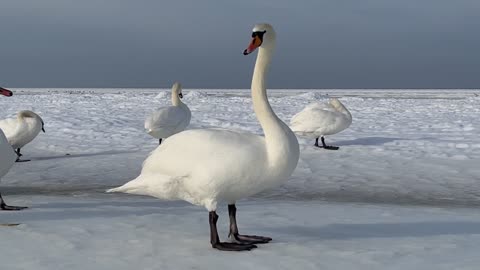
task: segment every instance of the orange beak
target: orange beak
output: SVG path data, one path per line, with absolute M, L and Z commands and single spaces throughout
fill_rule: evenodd
M 6 96 L 12 96 L 13 94 L 10 90 L 0 87 L 0 94 Z
M 262 44 L 262 40 L 257 36 L 254 36 L 251 42 L 247 48 L 247 49 L 244 50 L 243 54 L 246 55 L 250 54 L 252 52 Z

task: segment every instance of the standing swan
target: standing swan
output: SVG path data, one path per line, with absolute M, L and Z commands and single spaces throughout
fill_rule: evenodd
M 181 83 L 176 82 L 172 88 L 172 94 L 171 98 L 172 102 L 172 106 L 164 107 L 154 112 L 145 119 L 145 128 L 148 134 L 155 138 L 159 139 L 159 144 L 161 144 L 163 139 L 182 131 L 189 125 L 191 118 L 191 113 L 189 109 L 180 99 L 183 98 Z
M 20 152 L 21 148 L 32 141 L 39 133 L 41 131 L 45 132 L 44 123 L 41 117 L 35 113 L 27 110 L 24 110 L 17 113 L 17 117 L 15 118 L 0 120 L 0 128 L 5 134 L 9 142 L 15 150 L 15 152 L 17 155 L 17 162 L 30 161 L 28 160 L 19 160 L 22 155 Z
M 275 45 L 275 32 L 270 24 L 258 24 L 253 29 L 252 40 L 243 55 L 251 54 L 258 46 L 259 50 L 252 80 L 251 91 L 254 110 L 257 118 L 264 132 L 265 137 L 245 132 L 237 132 L 221 129 L 204 129 L 188 130 L 172 136 L 150 154 L 144 163 L 141 174 L 135 179 L 120 187 L 108 190 L 108 192 L 122 192 L 134 194 L 148 195 L 162 199 L 179 199 L 206 207 L 209 212 L 210 240 L 212 247 L 220 250 L 235 251 L 250 250 L 256 247 L 254 243 L 268 243 L 272 238 L 252 235 L 239 235 L 236 219 L 236 201 L 284 183 L 292 173 L 296 166 L 299 158 L 299 146 L 295 134 L 274 113 L 268 101 L 266 93 L 266 75 Z M 218 218 L 216 212 L 217 202 L 227 202 L 230 220 L 230 236 L 237 243 L 220 242 L 216 225 Z
M 7 174 L 10 169 L 14 164 L 17 157 L 14 152 L 10 144 L 4 134 L 0 128 L 0 179 L 6 174 Z M 27 207 L 12 206 L 6 205 L 0 193 L 0 210 L 21 210 L 27 208 Z M 7 96 L 12 96 L 13 94 L 12 92 L 6 89 L 0 87 L 0 94 Z
M 336 98 L 332 98 L 327 104 L 313 103 L 307 106 L 301 111 L 292 117 L 291 122 L 291 127 L 294 132 L 298 134 L 316 138 L 315 146 L 319 147 L 318 140 L 321 136 L 322 148 L 330 150 L 337 150 L 340 148 L 336 146 L 329 146 L 325 144 L 324 136 L 338 133 L 349 127 L 352 122 L 352 116 L 345 106 Z

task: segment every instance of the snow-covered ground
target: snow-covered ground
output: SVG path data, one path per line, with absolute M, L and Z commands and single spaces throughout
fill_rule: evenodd
M 14 89 L 14 97 L 0 99 L 0 118 L 12 116 L 20 109 L 31 109 L 40 114 L 45 122 L 46 134 L 41 133 L 34 142 L 22 149 L 25 158 L 32 158 L 31 162 L 17 163 L 3 179 L 0 188 L 9 204 L 33 206 L 29 210 L 13 213 L 0 212 L 0 222 L 23 223 L 16 227 L 0 227 L 0 269 L 195 269 L 216 268 L 249 269 L 255 268 L 300 269 L 477 269 L 480 262 L 476 253 L 480 240 L 480 215 L 475 207 L 480 206 L 480 102 L 478 90 L 270 90 L 270 100 L 279 117 L 288 122 L 291 116 L 313 100 L 326 101 L 329 96 L 339 97 L 353 114 L 353 125 L 343 133 L 326 138 L 328 143 L 341 146 L 340 151 L 326 151 L 312 147 L 313 141 L 301 137 L 301 158 L 295 173 L 285 185 L 258 195 L 239 204 L 239 226 L 244 232 L 271 235 L 275 241 L 251 252 L 236 254 L 221 252 L 209 248 L 207 212 L 203 209 L 180 202 L 164 202 L 145 197 L 101 193 L 106 188 L 122 184 L 138 175 L 144 158 L 157 146 L 157 141 L 143 132 L 144 116 L 159 106 L 170 103 L 168 89 Z M 192 128 L 215 126 L 261 133 L 261 129 L 252 111 L 249 90 L 191 90 L 185 89 L 185 100 L 192 112 Z M 220 209 L 221 238 L 226 237 L 227 223 L 225 209 Z

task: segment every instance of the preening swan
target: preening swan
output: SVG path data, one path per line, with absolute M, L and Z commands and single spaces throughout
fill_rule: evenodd
M 332 98 L 327 104 L 317 103 L 313 103 L 307 106 L 301 111 L 292 117 L 290 126 L 295 133 L 301 135 L 316 138 L 315 146 L 331 150 L 338 150 L 340 147 L 326 145 L 324 137 L 326 135 L 330 135 L 338 133 L 349 127 L 352 122 L 352 116 L 345 106 L 336 98 Z M 321 137 L 322 146 L 319 146 L 318 141 L 319 137 Z
M 0 179 L 7 174 L 10 169 L 14 164 L 17 157 L 14 152 L 12 147 L 5 136 L 2 130 L 0 128 Z M 22 210 L 28 207 L 10 206 L 6 205 L 0 193 L 0 210 Z M 0 94 L 7 96 L 12 96 L 13 94 L 12 92 L 4 88 L 0 88 Z
M 164 107 L 154 112 L 145 119 L 145 128 L 148 134 L 159 140 L 159 144 L 161 144 L 163 139 L 182 131 L 189 125 L 191 118 L 191 113 L 189 109 L 180 99 L 183 98 L 181 83 L 176 82 L 172 88 L 172 94 L 171 98 L 172 102 L 172 106 Z
M 17 155 L 17 161 L 30 161 L 28 160 L 19 160 L 22 155 L 20 152 L 21 148 L 32 141 L 38 134 L 41 131 L 45 132 L 44 123 L 40 116 L 33 112 L 28 110 L 24 110 L 17 113 L 17 117 L 15 118 L 0 120 L 0 128 L 4 133 L 8 140 L 11 146 L 14 148 Z
M 231 251 L 249 250 L 256 247 L 254 243 L 268 243 L 272 238 L 252 235 L 239 235 L 236 219 L 236 201 L 284 183 L 296 168 L 299 157 L 299 145 L 296 137 L 289 127 L 276 116 L 267 99 L 266 86 L 266 75 L 275 45 L 275 30 L 268 24 L 259 24 L 254 27 L 250 44 L 243 54 L 247 55 L 259 48 L 251 85 L 251 91 L 254 110 L 257 118 L 264 132 L 264 136 L 221 129 L 205 129 L 187 130 L 172 136 L 150 154 L 144 163 L 141 174 L 135 179 L 120 187 L 109 190 L 107 192 L 121 192 L 153 196 L 161 199 L 184 200 L 194 204 L 204 206 L 209 211 L 210 241 L 213 248 Z M 230 236 L 236 243 L 221 242 L 217 232 L 217 219 L 216 209 L 219 202 L 228 202 L 230 222 Z

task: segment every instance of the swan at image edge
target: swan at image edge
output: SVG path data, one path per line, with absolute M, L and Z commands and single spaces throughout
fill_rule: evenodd
M 172 87 L 172 94 L 171 96 L 172 106 L 164 107 L 155 111 L 146 118 L 145 123 L 145 128 L 148 134 L 155 138 L 159 139 L 159 144 L 161 144 L 162 140 L 172 135 L 182 131 L 189 125 L 191 118 L 191 112 L 188 107 L 181 100 L 183 97 L 182 88 L 180 83 L 176 82 Z
M 37 114 L 31 111 L 27 110 L 23 110 L 18 112 L 16 118 L 12 118 L 0 120 L 0 128 L 4 133 L 8 140 L 11 146 L 14 148 L 17 155 L 17 161 L 29 161 L 27 160 L 19 160 L 22 155 L 20 152 L 21 148 L 31 142 L 41 131 L 45 132 L 44 123 L 41 117 Z
M 145 161 L 140 176 L 120 187 L 109 190 L 107 192 L 121 192 L 153 196 L 162 199 L 179 199 L 206 207 L 209 212 L 209 218 L 211 237 L 210 241 L 213 248 L 236 251 L 255 248 L 255 243 L 268 243 L 272 238 L 252 235 L 239 235 L 237 226 L 235 201 L 274 187 L 283 184 L 292 173 L 298 163 L 299 149 L 297 138 L 290 128 L 275 115 L 267 99 L 265 78 L 275 45 L 275 32 L 269 24 L 260 24 L 255 26 L 252 35 L 252 41 L 243 54 L 247 55 L 259 48 L 251 85 L 252 102 L 256 116 L 262 127 L 265 137 L 252 134 L 219 129 L 207 129 L 187 130 L 172 136 L 153 151 Z M 218 201 L 229 203 L 230 235 L 237 243 L 220 242 L 217 231 L 216 224 L 218 217 L 216 210 Z
M 315 146 L 331 150 L 336 150 L 340 148 L 333 146 L 329 146 L 325 144 L 324 136 L 338 133 L 348 128 L 352 122 L 352 118 L 351 114 L 345 106 L 336 98 L 332 98 L 328 103 L 320 103 L 316 102 L 308 105 L 301 111 L 292 117 L 290 124 L 290 126 L 295 133 L 302 136 L 305 136 L 316 139 Z M 322 146 L 317 145 L 319 137 L 321 137 Z
M 14 151 L 12 147 L 8 141 L 2 130 L 0 128 L 0 181 L 3 176 L 7 174 L 10 169 L 14 164 L 16 160 L 17 156 Z M 27 207 L 10 206 L 6 205 L 0 193 L 0 210 L 21 210 Z M 0 87 L 0 94 L 8 97 L 13 95 L 12 91 Z

